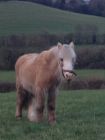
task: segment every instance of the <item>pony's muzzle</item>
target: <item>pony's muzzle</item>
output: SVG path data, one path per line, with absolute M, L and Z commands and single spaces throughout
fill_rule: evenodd
M 73 74 L 68 72 L 64 72 L 64 75 L 65 79 L 69 80 L 72 79 L 73 75 Z
M 64 70 L 63 71 L 63 75 L 64 77 L 67 81 L 72 79 L 72 78 L 76 76 L 76 73 L 74 71 Z

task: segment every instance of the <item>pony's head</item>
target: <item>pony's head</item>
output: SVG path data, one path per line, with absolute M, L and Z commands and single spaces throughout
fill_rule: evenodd
M 58 56 L 61 62 L 62 72 L 65 79 L 70 80 L 74 74 L 75 75 L 76 75 L 74 71 L 73 72 L 75 61 L 76 63 L 76 54 L 74 50 L 74 43 L 72 42 L 69 44 L 63 44 L 59 43 L 57 44 L 59 52 L 58 55 L 60 56 Z

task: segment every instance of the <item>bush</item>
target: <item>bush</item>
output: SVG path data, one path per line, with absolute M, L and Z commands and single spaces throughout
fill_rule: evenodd
M 105 80 L 97 78 L 92 78 L 88 80 L 87 80 L 89 88 L 90 89 L 100 89 L 104 88 L 103 85 L 105 85 Z
M 73 90 L 88 89 L 105 89 L 105 79 L 93 78 L 87 79 L 83 79 L 85 80 L 76 78 L 72 80 L 68 83 L 68 82 L 64 80 L 61 85 L 60 88 L 64 90 Z M 4 82 L 0 82 L 0 91 L 1 93 L 5 92 L 3 93 L 8 92 L 15 91 L 16 89 L 15 83 Z
M 16 90 L 15 83 L 4 82 L 0 82 L 0 92 L 2 93 L 14 91 Z
M 72 80 L 68 83 L 68 82 L 64 80 L 61 85 L 61 89 L 66 90 L 72 90 L 87 89 L 105 89 L 105 79 L 94 78 L 86 79 L 85 79 L 76 78 Z
M 54 45 L 58 43 L 58 41 L 62 42 L 63 43 L 68 43 L 72 40 L 74 39 L 77 44 L 75 37 L 73 34 L 69 34 L 65 35 L 64 34 L 58 35 L 53 35 L 46 33 L 44 34 L 38 35 L 24 36 L 26 35 L 16 36 L 16 35 L 5 37 L 1 37 L 0 40 L 0 70 L 13 70 L 14 68 L 15 63 L 18 57 L 26 53 L 38 52 L 42 52 L 41 51 L 49 48 Z M 82 69 L 85 68 L 99 68 L 104 69 L 105 67 L 105 47 L 100 47 L 94 48 L 96 47 L 91 47 L 85 48 L 87 47 L 82 47 L 80 48 L 76 48 L 77 60 L 76 68 Z M 105 37 L 105 34 L 104 36 L 103 38 Z M 105 41 L 105 39 L 103 39 L 104 41 Z M 82 38 L 81 39 L 82 41 Z
M 87 80 L 77 79 L 78 78 L 74 79 L 69 82 L 68 82 L 64 80 L 61 85 L 62 89 L 67 90 L 75 90 L 84 89 L 88 89 L 88 83 L 85 81 Z
M 82 68 L 95 69 L 104 69 L 105 67 L 105 47 L 90 48 L 89 47 L 87 48 L 81 48 L 77 49 L 77 63 L 76 67 L 80 69 Z

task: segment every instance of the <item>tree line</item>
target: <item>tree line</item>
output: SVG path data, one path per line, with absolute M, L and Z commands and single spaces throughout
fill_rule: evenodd
M 85 0 L 23 0 L 26 1 L 30 1 L 42 4 L 53 7 L 65 10 L 76 12 L 82 13 L 95 15 L 98 16 L 104 16 L 105 18 L 105 0 L 87 0 L 89 1 Z

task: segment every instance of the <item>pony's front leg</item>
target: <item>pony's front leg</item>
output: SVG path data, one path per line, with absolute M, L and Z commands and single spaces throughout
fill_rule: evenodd
M 28 115 L 29 120 L 35 122 L 39 122 L 43 120 L 44 103 L 45 101 L 44 93 L 41 89 L 37 89 L 35 93 L 35 99 L 32 99 L 32 101 L 30 105 L 29 104 Z
M 48 100 L 47 104 L 48 112 L 48 120 L 51 125 L 55 124 L 56 122 L 56 118 L 55 109 L 56 95 L 56 90 L 54 89 L 50 89 L 48 95 Z
M 17 92 L 16 105 L 16 118 L 20 119 L 22 116 L 22 111 L 24 98 L 24 93 L 25 95 L 23 88 L 22 89 L 19 85 L 19 87 L 17 87 Z

